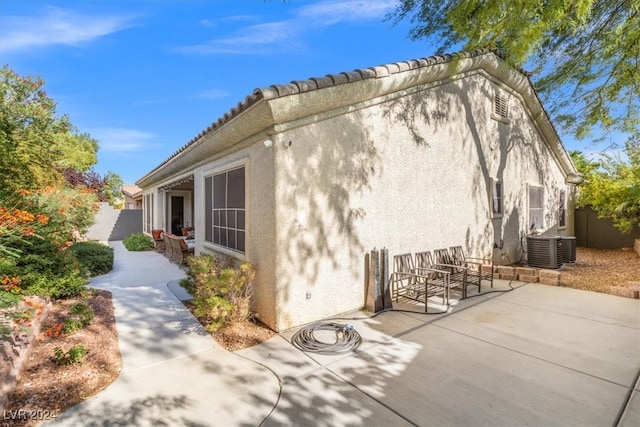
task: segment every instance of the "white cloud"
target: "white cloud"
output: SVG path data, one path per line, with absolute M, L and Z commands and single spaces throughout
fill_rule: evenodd
M 316 25 L 332 25 L 343 22 L 356 22 L 377 19 L 381 19 L 394 9 L 396 1 L 390 0 L 332 0 L 318 3 L 300 8 L 297 14 L 299 19 L 307 19 L 316 23 Z
M 221 23 L 232 22 L 259 21 L 259 15 L 234 15 L 227 17 L 212 19 L 207 19 L 209 18 L 201 19 L 199 22 L 200 25 L 206 27 L 214 27 Z
M 103 36 L 117 32 L 133 25 L 133 16 L 95 16 L 78 13 L 49 6 L 42 15 L 36 16 L 7 16 L 3 18 L 3 29 L 0 35 L 0 44 L 4 52 L 12 52 L 54 45 L 76 45 L 83 42 L 87 42 Z
M 107 152 L 131 152 L 142 151 L 148 148 L 150 144 L 150 140 L 154 138 L 153 134 L 139 130 L 122 128 L 103 128 L 91 131 L 92 137 L 96 138 L 100 146 L 100 151 Z
M 186 53 L 209 54 L 223 53 L 230 54 L 240 54 L 257 53 L 255 49 L 268 47 L 272 45 L 284 43 L 294 38 L 298 35 L 300 30 L 299 26 L 290 21 L 281 21 L 248 26 L 239 30 L 233 35 L 229 37 L 212 40 L 206 43 L 178 48 L 179 52 Z
M 178 52 L 185 53 L 208 54 L 248 54 L 267 53 L 283 49 L 292 50 L 300 45 L 299 39 L 304 33 L 342 23 L 350 23 L 381 19 L 395 8 L 395 0 L 329 0 L 298 8 L 293 10 L 293 17 L 289 19 L 252 25 L 241 28 L 230 36 L 211 40 L 205 43 L 177 48 Z

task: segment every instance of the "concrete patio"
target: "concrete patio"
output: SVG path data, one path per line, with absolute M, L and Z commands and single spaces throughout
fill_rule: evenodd
M 95 279 L 93 285 L 112 290 L 124 367 L 119 379 L 103 392 L 66 412 L 56 421 L 56 425 L 159 425 L 224 426 L 351 426 L 452 425 L 637 426 L 640 420 L 640 398 L 637 379 L 640 368 L 640 301 L 572 289 L 514 282 L 514 291 L 488 294 L 461 301 L 445 315 L 427 315 L 417 312 L 388 312 L 369 319 L 370 313 L 351 313 L 336 321 L 352 324 L 364 339 L 357 352 L 340 355 L 320 355 L 302 352 L 289 343 L 295 330 L 287 331 L 260 345 L 231 354 L 218 346 L 181 304 L 174 282 L 185 274 L 158 253 L 127 253 L 119 242 L 111 242 L 116 250 L 116 268 L 108 275 Z M 509 282 L 497 280 L 494 290 L 509 290 Z M 420 307 L 399 304 L 398 308 L 421 311 Z
M 293 333 L 284 334 L 262 345 L 239 352 L 244 356 L 264 363 L 277 373 L 283 384 L 279 403 L 264 425 L 450 425 L 487 426 L 506 425 L 613 426 L 620 414 L 631 388 L 635 386 L 635 394 L 619 425 L 638 425 L 640 418 L 637 376 L 640 369 L 640 305 L 634 300 L 564 288 L 533 284 L 515 284 L 515 291 L 469 299 L 456 306 L 450 315 L 431 316 L 415 313 L 391 312 L 369 320 L 350 321 L 363 336 L 364 341 L 357 353 L 341 357 L 321 356 L 292 351 L 288 339 Z M 499 281 L 498 288 L 504 289 L 507 282 Z

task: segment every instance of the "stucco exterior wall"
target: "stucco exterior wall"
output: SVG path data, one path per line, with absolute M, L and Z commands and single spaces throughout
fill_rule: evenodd
M 276 281 L 274 260 L 275 254 L 275 203 L 274 152 L 265 147 L 261 140 L 237 152 L 228 155 L 199 167 L 194 170 L 194 190 L 195 198 L 194 211 L 201 214 L 195 216 L 196 244 L 196 253 L 201 254 L 205 253 L 231 256 L 239 260 L 253 263 L 257 268 L 253 301 L 253 307 L 262 321 L 268 325 L 276 325 L 276 306 L 273 289 Z M 205 242 L 205 201 L 204 178 L 240 166 L 245 166 L 245 200 L 247 224 L 246 237 L 246 252 L 244 256 L 236 252 L 228 251 Z
M 165 198 L 159 190 L 193 175 L 194 221 L 197 253 L 218 253 L 256 264 L 257 271 L 254 309 L 262 321 L 277 331 L 364 306 L 364 255 L 374 248 L 388 247 L 390 255 L 462 245 L 470 255 L 488 257 L 505 264 L 521 260 L 528 226 L 529 186 L 544 187 L 544 225 L 538 232 L 573 236 L 573 188 L 564 182 L 579 182 L 580 176 L 565 151 L 528 78 L 488 52 L 408 61 L 259 89 L 135 183 L 146 193 L 154 192 L 156 226 L 164 227 Z M 240 166 L 245 166 L 246 254 L 241 254 L 205 243 L 205 214 L 204 178 Z M 503 216 L 493 218 L 491 212 L 492 179 L 503 182 Z M 496 90 L 505 97 L 509 112 L 507 121 L 492 114 Z M 559 190 L 566 189 L 567 227 L 557 227 Z
M 520 236 L 527 231 L 528 185 L 544 186 L 545 190 L 545 230 L 557 234 L 557 200 L 559 188 L 565 188 L 565 176 L 526 110 L 520 97 L 483 72 L 475 72 L 467 76 L 405 90 L 393 96 L 374 100 L 304 122 L 299 120 L 275 135 L 276 177 L 276 241 L 274 294 L 278 311 L 275 328 L 284 329 L 317 319 L 362 307 L 364 303 L 364 256 L 373 248 L 388 247 L 390 255 L 461 245 L 474 256 L 494 256 L 497 262 L 517 261 L 521 257 Z M 491 178 L 502 179 L 504 187 L 504 216 L 498 219 L 490 219 Z M 491 118 L 494 90 L 502 90 L 508 97 L 510 124 L 504 124 Z M 493 243 L 505 242 L 502 251 L 493 251 Z M 289 148 L 282 146 L 283 141 L 292 141 Z M 572 233 L 571 225 L 561 233 Z

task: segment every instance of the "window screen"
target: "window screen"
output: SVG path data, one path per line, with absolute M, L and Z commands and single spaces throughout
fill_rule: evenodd
M 206 224 L 205 241 L 244 253 L 245 249 L 246 224 L 245 217 L 245 168 L 241 167 L 205 178 L 205 220 Z

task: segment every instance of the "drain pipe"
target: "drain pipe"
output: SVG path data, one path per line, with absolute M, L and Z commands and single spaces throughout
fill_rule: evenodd
M 385 248 L 379 251 L 374 248 L 371 252 L 365 255 L 366 298 L 365 305 L 366 310 L 378 313 L 382 311 L 393 307 L 389 279 L 390 275 L 388 250 Z

